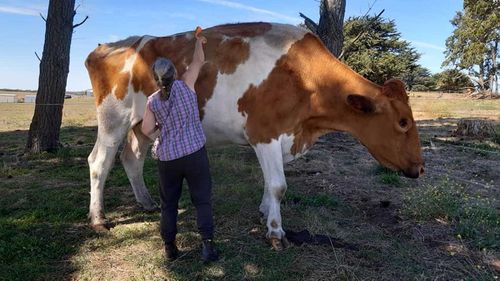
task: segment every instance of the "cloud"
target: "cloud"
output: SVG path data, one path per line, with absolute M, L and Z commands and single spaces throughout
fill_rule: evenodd
M 406 40 L 409 41 L 412 45 L 423 48 L 438 50 L 440 51 L 444 51 L 446 50 L 444 47 L 440 46 L 425 42 L 412 40 Z
M 42 10 L 38 9 L 22 7 L 8 6 L 0 5 L 0 13 L 7 13 L 21 15 L 34 16 L 38 16 L 41 11 L 42 13 Z
M 287 22 L 293 23 L 297 23 L 301 22 L 301 19 L 296 17 L 292 17 L 282 14 L 267 10 L 254 7 L 231 1 L 225 0 L 198 0 L 198 1 L 212 4 L 216 5 L 223 6 L 235 9 L 244 10 L 259 14 L 267 15 L 277 19 L 283 20 Z

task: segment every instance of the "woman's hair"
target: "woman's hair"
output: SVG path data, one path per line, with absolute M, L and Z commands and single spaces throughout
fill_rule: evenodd
M 158 58 L 153 64 L 152 68 L 153 74 L 158 86 L 159 86 L 161 91 L 160 98 L 162 100 L 167 100 L 169 97 L 172 85 L 174 80 L 176 79 L 177 73 L 176 69 L 173 63 L 169 59 L 163 58 Z

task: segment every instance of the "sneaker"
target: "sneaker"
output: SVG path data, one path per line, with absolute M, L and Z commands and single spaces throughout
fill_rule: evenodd
M 165 243 L 165 251 L 166 257 L 168 261 L 172 261 L 176 259 L 178 256 L 178 249 L 175 242 L 170 242 L 172 243 Z
M 202 241 L 202 258 L 204 262 L 210 262 L 217 261 L 219 258 L 219 256 L 212 239 L 207 239 Z

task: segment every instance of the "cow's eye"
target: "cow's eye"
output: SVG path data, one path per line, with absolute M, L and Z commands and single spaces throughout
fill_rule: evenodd
M 406 118 L 402 118 L 399 122 L 399 124 L 401 127 L 402 128 L 406 128 L 408 125 L 408 120 Z

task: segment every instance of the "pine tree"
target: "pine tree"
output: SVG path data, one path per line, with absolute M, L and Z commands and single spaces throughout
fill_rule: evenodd
M 446 58 L 442 66 L 452 66 L 459 70 L 466 70 L 480 91 L 491 91 L 498 92 L 498 51 L 500 35 L 500 1 L 496 0 L 464 0 L 464 10 L 457 12 L 451 22 L 455 29 L 452 34 L 446 41 L 446 50 L 445 52 Z
M 402 40 L 400 34 L 397 30 L 394 21 L 370 16 L 354 17 L 348 19 L 344 25 L 344 35 L 345 41 L 343 53 L 343 61 L 360 74 L 372 81 L 381 84 L 388 79 L 393 78 L 399 78 L 405 81 L 410 87 L 414 78 L 409 75 L 419 66 L 417 62 L 420 56 L 410 45 L 409 42 Z M 362 38 L 357 37 L 362 33 Z M 369 24 L 370 28 L 366 29 Z

